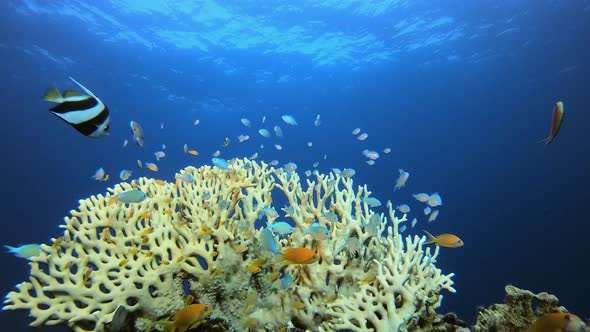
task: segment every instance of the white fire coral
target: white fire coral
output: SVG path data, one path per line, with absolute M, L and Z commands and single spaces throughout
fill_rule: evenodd
M 187 292 L 199 302 L 213 306 L 212 319 L 226 330 L 239 331 L 249 328 L 280 327 L 288 324 L 314 331 L 401 331 L 412 327 L 420 316 L 431 312 L 440 305 L 442 289 L 454 292 L 450 275 L 443 275 L 434 265 L 439 250 L 423 249 L 424 238 L 407 237 L 404 245 L 402 236 L 398 232 L 398 225 L 407 219 L 397 219 L 389 203 L 389 217 L 392 223 L 384 237 L 365 231 L 365 224 L 370 220 L 378 220 L 378 235 L 385 231 L 387 218 L 374 212 L 362 199 L 371 195 L 365 186 L 353 189 L 353 181 L 333 174 L 316 176 L 316 180 L 302 184 L 298 175 L 246 160 L 235 160 L 231 172 L 207 166 L 186 168 L 180 173 L 193 175 L 195 182 L 171 184 L 144 178 L 132 183 L 122 183 L 109 190 L 112 195 L 134 188 L 147 192 L 149 198 L 138 204 L 107 204 L 108 198 L 101 195 L 80 201 L 79 208 L 64 220 L 64 236 L 55 240 L 51 246 L 43 245 L 41 255 L 33 259 L 29 281 L 19 284 L 16 290 L 7 295 L 4 309 L 28 309 L 33 318 L 32 326 L 65 324 L 77 331 L 100 331 L 110 322 L 117 307 L 123 304 L 130 313 L 127 324 L 139 330 L 159 327 L 152 322 L 170 317 L 184 305 Z M 322 260 L 312 265 L 280 265 L 272 254 L 260 248 L 260 231 L 254 227 L 262 209 L 273 206 L 273 199 L 284 201 L 296 229 L 291 236 L 280 240 L 279 250 L 289 247 L 305 247 L 316 250 Z M 316 241 L 303 231 L 315 221 L 330 228 L 330 240 Z M 346 248 L 350 238 L 356 238 L 362 245 L 359 254 L 350 254 Z M 247 267 L 259 258 L 266 258 L 260 272 L 248 272 Z M 289 287 L 277 286 L 277 277 L 291 275 L 295 282 Z

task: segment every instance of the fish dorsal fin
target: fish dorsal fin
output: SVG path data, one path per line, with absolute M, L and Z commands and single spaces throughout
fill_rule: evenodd
M 74 79 L 74 78 L 70 76 L 69 78 L 81 88 L 88 94 L 93 97 L 97 99 L 99 98 L 95 95 L 88 89 L 80 83 Z
M 63 92 L 63 96 L 64 98 L 73 97 L 78 97 L 87 96 L 81 93 L 81 92 L 69 90 L 67 90 Z
M 57 103 L 61 103 L 63 101 L 63 97 L 62 96 L 56 87 L 52 86 L 47 89 L 44 94 L 43 96 L 43 100 Z

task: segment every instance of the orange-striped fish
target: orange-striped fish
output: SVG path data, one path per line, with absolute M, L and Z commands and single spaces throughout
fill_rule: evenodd
M 551 131 L 549 136 L 540 141 L 545 143 L 546 145 L 553 141 L 559 131 L 562 124 L 564 113 L 564 107 L 562 101 L 558 101 L 555 105 L 553 110 L 552 119 Z
M 176 314 L 172 321 L 159 321 L 155 323 L 161 325 L 162 325 L 167 332 L 184 332 L 195 328 L 199 326 L 203 321 L 211 312 L 211 307 L 205 304 L 191 304 L 180 310 Z
M 317 262 L 319 259 L 319 255 L 313 251 L 309 249 L 304 247 L 298 248 L 287 248 L 279 258 L 279 261 L 284 262 L 288 264 L 311 264 Z
M 552 314 L 547 314 L 541 317 L 531 326 L 527 330 L 527 332 L 582 332 L 587 331 L 585 323 L 577 316 L 570 313 L 550 313 Z
M 455 235 L 451 234 L 443 234 L 435 236 L 428 232 L 429 231 L 423 230 L 428 236 L 429 240 L 423 244 L 435 244 L 439 246 L 453 248 L 464 246 L 464 242 L 460 238 Z

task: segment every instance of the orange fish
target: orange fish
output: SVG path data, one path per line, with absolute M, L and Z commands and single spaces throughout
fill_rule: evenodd
M 578 316 L 568 313 L 550 313 L 552 314 L 547 314 L 541 317 L 531 326 L 527 330 L 527 332 L 571 332 L 586 331 L 586 325 Z
M 145 163 L 145 166 L 150 170 L 156 172 L 158 171 L 158 168 L 156 164 L 152 163 Z
M 319 259 L 319 255 L 313 251 L 309 249 L 304 247 L 298 248 L 287 248 L 279 258 L 279 261 L 284 262 L 288 264 L 311 264 L 317 262 Z
M 172 321 L 159 321 L 155 323 L 161 325 L 162 325 L 167 332 L 183 332 L 194 329 L 200 325 L 203 321 L 211 312 L 211 307 L 205 304 L 191 304 L 180 310 L 176 314 Z
M 199 153 L 197 150 L 190 149 L 192 150 L 187 150 L 186 153 L 196 156 L 200 154 Z
M 431 244 L 433 243 L 439 246 L 453 248 L 464 246 L 464 242 L 460 238 L 455 235 L 451 234 L 442 234 L 438 236 L 435 236 L 428 232 L 429 231 L 423 230 L 428 235 L 429 239 L 423 244 Z
M 541 141 L 541 142 L 545 142 L 545 145 L 549 144 L 556 136 L 560 129 L 563 120 L 564 110 L 563 103 L 562 101 L 558 101 L 554 107 L 553 111 L 551 131 L 549 136 Z

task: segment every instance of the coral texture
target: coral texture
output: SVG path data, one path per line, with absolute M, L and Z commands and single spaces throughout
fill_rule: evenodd
M 4 309 L 26 309 L 34 319 L 30 326 L 65 324 L 77 331 L 102 331 L 111 320 L 118 305 L 124 305 L 129 313 L 127 325 L 139 331 L 161 329 L 154 321 L 169 319 L 185 305 L 187 296 L 213 307 L 212 316 L 201 326 L 223 326 L 230 331 L 273 329 L 289 326 L 315 331 L 405 331 L 415 326 L 422 315 L 431 315 L 441 302 L 443 289 L 453 292 L 451 274 L 445 276 L 434 264 L 440 250 L 424 247 L 425 237 L 403 237 L 398 230 L 407 217 L 396 218 L 390 202 L 387 206 L 388 218 L 361 201 L 371 195 L 365 186 L 353 187 L 353 180 L 332 174 L 317 174 L 304 182 L 297 173 L 277 170 L 262 162 L 234 160 L 229 171 L 209 166 L 184 168 L 179 174 L 191 174 L 195 180 L 191 182 L 166 183 L 146 178 L 116 185 L 107 196 L 100 195 L 79 201 L 79 206 L 63 223 L 64 235 L 43 246 L 41 254 L 33 259 L 29 279 L 7 295 Z M 317 263 L 306 265 L 286 265 L 279 263 L 275 255 L 261 247 L 261 229 L 255 227 L 263 209 L 273 207 L 273 201 L 284 204 L 289 220 L 295 227 L 291 235 L 276 239 L 280 252 L 288 247 L 305 247 L 313 250 L 322 257 Z M 141 189 L 149 198 L 140 203 L 108 204 L 109 197 L 131 189 Z M 330 239 L 317 240 L 305 231 L 314 221 L 329 228 Z M 361 244 L 359 251 L 350 249 L 351 239 Z M 376 220 L 379 225 L 370 232 L 368 224 Z M 282 284 L 286 276 L 292 276 L 293 284 Z M 248 269 L 253 264 L 260 264 L 260 270 Z
M 474 332 L 496 331 L 501 332 L 524 331 L 540 317 L 546 314 L 557 312 L 567 312 L 567 310 L 559 304 L 559 300 L 556 296 L 543 292 L 535 294 L 530 291 L 518 288 L 508 284 L 505 288 L 505 304 L 495 304 L 487 308 L 479 308 L 477 322 L 473 329 Z

